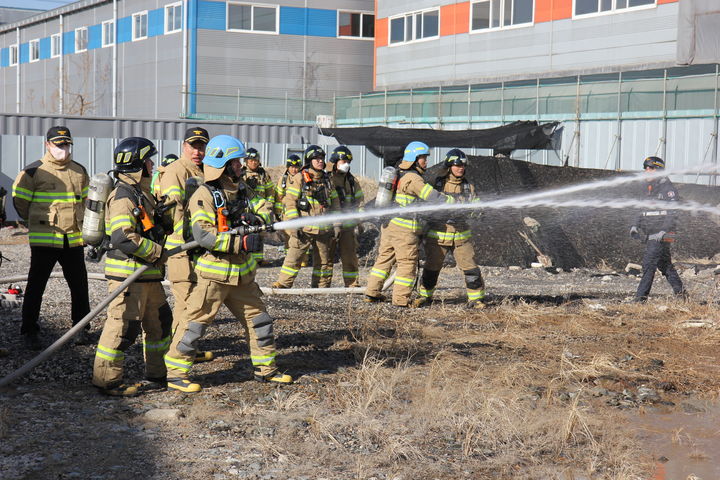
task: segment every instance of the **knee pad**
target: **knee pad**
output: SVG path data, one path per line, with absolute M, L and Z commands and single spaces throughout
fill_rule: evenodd
M 435 271 L 424 269 L 422 276 L 422 286 L 428 290 L 434 288 L 437 283 L 438 278 L 441 271 Z
M 479 268 L 475 268 L 463 272 L 467 288 L 475 290 L 484 288 L 484 282 Z
M 273 319 L 267 312 L 263 312 L 252 319 L 254 330 L 257 338 L 257 342 L 260 347 L 264 347 L 272 345 L 274 341 L 273 326 Z
M 194 322 L 189 322 L 187 329 L 177 347 L 178 351 L 186 355 L 194 353 L 197 348 L 197 341 L 205 335 L 208 325 Z

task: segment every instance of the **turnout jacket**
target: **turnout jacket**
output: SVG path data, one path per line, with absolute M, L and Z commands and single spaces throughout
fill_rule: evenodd
M 355 178 L 350 172 L 344 173 L 336 169 L 329 173 L 331 186 L 337 193 L 341 210 L 345 212 L 362 211 L 361 205 L 364 199 L 364 194 L 362 188 Z M 357 221 L 345 221 L 341 224 L 343 228 L 353 228 L 357 225 Z
M 154 216 L 156 202 L 150 191 L 150 178 L 141 178 L 141 172 L 127 174 L 119 174 L 119 179 L 107 200 L 105 222 L 106 233 L 110 238 L 110 246 L 106 255 L 105 272 L 105 278 L 122 281 L 143 265 L 157 261 L 162 255 L 164 238 L 151 238 L 152 234 L 145 231 L 136 209 L 142 206 L 151 220 Z M 150 281 L 161 281 L 163 277 L 162 267 L 152 266 L 141 275 L 137 282 Z
M 197 260 L 195 271 L 199 277 L 219 283 L 230 285 L 246 285 L 254 281 L 257 264 L 251 253 L 243 249 L 243 237 L 228 231 L 224 232 L 218 231 L 218 209 L 225 208 L 232 202 L 244 202 L 242 211 L 253 213 L 262 219 L 265 223 L 269 223 L 272 205 L 257 195 L 241 180 L 237 185 L 225 174 L 210 184 L 202 184 L 188 202 L 193 238 L 206 250 Z
M 63 248 L 65 236 L 70 247 L 84 246 L 81 233 L 84 210 L 84 204 L 88 191 L 89 178 L 85 168 L 70 158 L 63 161 L 57 160 L 47 151 L 42 159 L 29 165 L 19 173 L 12 187 L 13 203 L 18 214 L 28 225 L 30 246 Z
M 295 175 L 288 178 L 286 194 L 283 199 L 283 204 L 285 215 L 285 221 L 300 217 L 322 215 L 330 211 L 336 211 L 340 209 L 340 203 L 337 192 L 331 185 L 328 175 L 324 170 L 320 171 L 313 168 L 305 168 Z M 317 235 L 333 230 L 333 224 L 325 224 L 323 225 L 311 225 L 301 228 L 304 233 Z M 301 198 L 305 198 L 309 204 L 309 211 L 302 211 L 298 207 Z M 305 173 L 310 176 L 311 181 L 307 182 L 304 178 Z
M 458 215 L 453 212 L 444 212 L 447 220 L 444 222 L 433 220 L 429 221 L 429 229 L 427 233 L 427 237 L 437 239 L 440 246 L 458 246 L 467 242 L 471 236 L 471 232 L 468 224 L 465 218 L 468 215 Z M 453 198 L 457 202 L 467 203 L 475 201 L 475 193 L 474 186 L 464 177 L 456 177 L 452 173 L 448 172 L 446 176 L 440 176 L 436 178 L 433 185 L 435 189 Z
M 243 180 L 254 192 L 258 196 L 264 199 L 272 206 L 274 205 L 276 193 L 275 185 L 270 176 L 261 165 L 258 169 L 253 171 L 248 169 L 247 166 L 243 166 L 242 170 L 243 174 Z
M 429 184 L 425 183 L 419 171 L 415 169 L 399 170 L 399 177 L 394 202 L 401 207 L 406 207 L 419 201 L 435 202 L 443 200 L 446 203 L 454 203 L 454 199 L 437 191 Z M 390 224 L 410 231 L 414 233 L 420 233 L 421 229 L 420 221 L 419 223 L 415 215 L 411 218 L 395 217 L 390 220 Z
M 655 208 L 641 212 L 637 217 L 636 224 L 644 233 L 648 235 L 656 233 L 660 231 L 673 232 L 676 227 L 676 218 L 674 210 L 667 210 Z M 665 176 L 647 184 L 646 199 L 653 201 L 660 201 L 675 202 L 679 201 L 679 196 L 672 182 Z

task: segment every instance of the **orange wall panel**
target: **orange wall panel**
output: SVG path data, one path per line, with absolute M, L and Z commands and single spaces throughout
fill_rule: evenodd
M 468 33 L 469 29 L 470 2 L 462 2 L 462 3 L 447 5 L 441 7 L 440 16 L 440 35 L 445 36 L 457 34 Z
M 376 18 L 375 23 L 375 37 L 374 41 L 375 45 L 375 48 L 383 47 L 388 45 L 388 18 Z
M 572 0 L 536 0 L 535 9 L 535 23 L 539 23 L 544 22 L 563 19 L 572 18 Z
M 664 4 L 675 3 L 679 1 L 680 0 L 658 0 L 657 4 Z

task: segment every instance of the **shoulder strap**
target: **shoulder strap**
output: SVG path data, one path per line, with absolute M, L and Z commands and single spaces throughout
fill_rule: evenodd
M 41 165 L 42 167 L 42 162 L 38 160 L 34 162 L 27 166 L 24 170 L 31 178 L 34 177 L 35 174 L 37 170 Z

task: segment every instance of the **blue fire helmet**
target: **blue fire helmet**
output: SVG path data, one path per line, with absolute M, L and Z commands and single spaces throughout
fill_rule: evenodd
M 418 156 L 423 155 L 429 155 L 430 151 L 429 147 L 424 142 L 415 141 L 408 144 L 404 151 L 404 154 L 399 168 L 404 169 L 409 169 L 416 160 Z
M 234 137 L 227 135 L 220 135 L 212 138 L 206 148 L 206 153 L 203 161 L 205 172 L 205 180 L 208 181 L 218 178 L 222 173 L 226 165 L 232 160 L 238 158 L 244 158 L 246 154 L 244 143 Z

